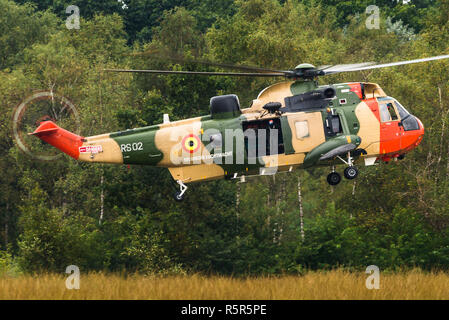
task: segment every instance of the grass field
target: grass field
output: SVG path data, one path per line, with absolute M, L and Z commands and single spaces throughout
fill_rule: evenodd
M 117 275 L 94 274 L 80 275 L 80 290 L 69 290 L 65 288 L 66 274 L 58 275 L 53 274 L 36 276 L 0 277 L 0 299 L 219 299 L 287 299 L 438 299 L 449 299 L 449 273 L 425 273 L 418 271 L 403 273 L 380 275 L 380 289 L 368 290 L 365 285 L 368 276 L 362 272 L 358 273 L 351 273 L 344 271 L 332 271 L 330 272 L 309 272 L 303 276 L 261 277 L 240 279 L 227 277 L 206 277 L 197 275 L 160 278 L 155 277 L 133 276 L 124 277 Z

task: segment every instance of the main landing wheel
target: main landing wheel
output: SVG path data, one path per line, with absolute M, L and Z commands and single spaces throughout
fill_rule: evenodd
M 341 177 L 339 173 L 335 172 L 331 172 L 327 177 L 327 181 L 331 186 L 336 185 L 340 183 L 341 179 Z
M 349 166 L 344 170 L 344 174 L 345 178 L 351 180 L 356 178 L 358 174 L 359 171 L 358 170 L 355 166 Z
M 175 192 L 174 197 L 175 200 L 179 202 L 181 202 L 184 198 L 184 194 L 181 192 Z
M 180 191 L 175 193 L 174 195 L 174 199 L 179 202 L 183 200 L 184 198 L 185 193 L 187 189 L 187 186 L 180 180 L 175 181 L 177 182 L 180 187 Z

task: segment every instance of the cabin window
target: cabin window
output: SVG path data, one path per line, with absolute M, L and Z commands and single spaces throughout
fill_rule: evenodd
M 325 131 L 327 136 L 334 136 L 338 134 L 343 132 L 340 117 L 337 115 L 328 115 L 325 121 Z
M 331 120 L 332 124 L 332 130 L 334 134 L 337 134 L 342 132 L 342 127 L 340 121 L 340 119 L 338 115 L 334 115 Z
M 296 123 L 295 121 L 296 137 L 298 139 L 303 139 L 309 136 L 309 130 L 308 121 L 297 121 Z

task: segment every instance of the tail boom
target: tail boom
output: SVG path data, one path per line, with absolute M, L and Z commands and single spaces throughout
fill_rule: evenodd
M 46 142 L 77 160 L 86 162 L 109 163 L 114 163 L 119 164 L 123 163 L 123 157 L 117 142 L 110 138 L 110 134 L 105 134 L 89 137 L 83 137 L 61 128 L 51 121 L 41 122 L 40 126 L 31 134 Z
M 40 125 L 34 132 L 29 134 L 35 136 L 72 157 L 78 161 L 80 153 L 79 149 L 83 144 L 84 138 L 57 126 L 54 122 L 50 121 L 43 121 Z

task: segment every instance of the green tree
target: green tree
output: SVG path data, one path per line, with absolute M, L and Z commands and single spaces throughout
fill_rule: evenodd
M 57 19 L 54 14 L 47 12 L 36 12 L 31 5 L 18 6 L 13 1 L 5 0 L 0 0 L 0 12 L 3 12 L 0 16 L 0 69 L 10 68 L 24 57 L 22 55 L 24 49 L 31 46 L 35 43 L 43 43 L 48 41 L 49 35 L 57 29 Z

